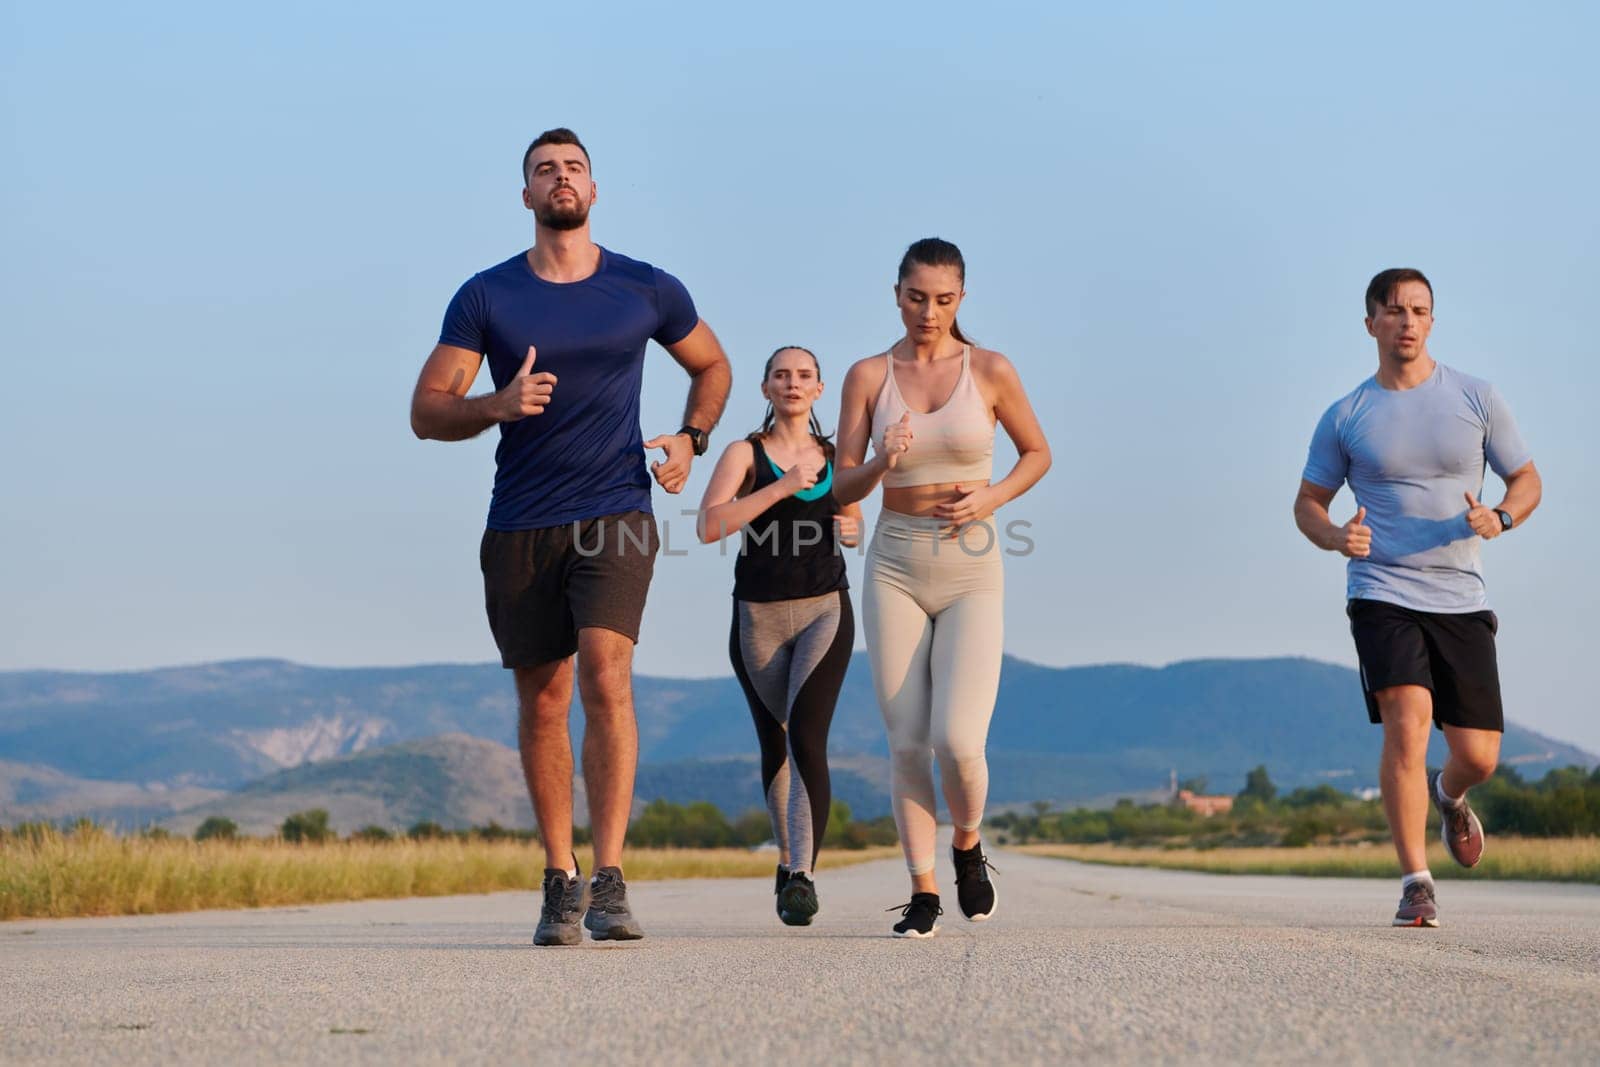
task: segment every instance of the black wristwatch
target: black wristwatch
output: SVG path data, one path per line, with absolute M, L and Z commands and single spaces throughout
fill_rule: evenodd
M 691 442 L 694 455 L 701 456 L 706 453 L 709 443 L 709 436 L 707 432 L 691 425 L 686 424 L 676 433 L 688 436 Z
M 1511 514 L 1503 509 L 1495 509 L 1496 516 L 1498 516 L 1502 526 L 1502 532 L 1509 531 L 1513 528 L 1514 523 Z

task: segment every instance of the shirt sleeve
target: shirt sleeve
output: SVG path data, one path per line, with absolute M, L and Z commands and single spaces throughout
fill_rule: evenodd
M 664 346 L 674 344 L 688 336 L 699 322 L 697 311 L 687 290 L 679 280 L 665 271 L 655 268 L 655 279 L 660 323 L 653 336 L 654 341 Z
M 438 343 L 465 349 L 482 354 L 486 351 L 485 346 L 487 307 L 482 284 L 478 276 L 474 276 L 459 288 L 446 309 Z
M 1304 480 L 1325 488 L 1336 490 L 1344 484 L 1349 469 L 1349 460 L 1340 440 L 1336 405 L 1327 410 L 1319 422 L 1313 435 L 1303 475 Z
M 1498 476 L 1505 478 L 1531 461 L 1532 456 L 1504 399 L 1495 387 L 1490 386 L 1488 392 L 1488 417 L 1485 432 L 1485 455 L 1491 467 Z

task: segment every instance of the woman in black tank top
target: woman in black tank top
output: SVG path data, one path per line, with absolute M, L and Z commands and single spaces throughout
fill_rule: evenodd
M 736 565 L 730 659 L 746 696 L 760 743 L 763 790 L 780 856 L 776 886 L 778 915 L 788 925 L 808 925 L 819 909 L 813 870 L 832 802 L 826 756 L 828 730 L 853 647 L 854 624 L 841 545 L 857 544 L 861 517 L 858 505 L 840 506 L 832 493 L 833 449 L 811 410 L 823 389 L 817 357 L 804 348 L 784 346 L 769 356 L 761 388 L 770 405 L 761 430 L 730 445 L 719 459 L 701 503 L 697 532 L 707 544 L 744 530 Z

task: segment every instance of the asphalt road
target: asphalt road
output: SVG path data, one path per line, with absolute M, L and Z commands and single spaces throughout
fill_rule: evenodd
M 536 898 L 520 893 L 116 919 L 0 923 L 0 1063 L 437 1062 L 685 1063 L 762 1061 L 831 1064 L 1094 1062 L 1600 1062 L 1600 887 L 1491 882 L 1442 884 L 1440 930 L 1390 929 L 1397 883 L 1369 880 L 1235 877 L 1085 866 L 1000 852 L 1000 913 L 987 924 L 967 924 L 952 905 L 932 941 L 892 940 L 888 907 L 907 900 L 903 868 L 892 860 L 822 875 L 823 913 L 811 929 L 784 929 L 773 915 L 770 879 L 639 883 L 630 892 L 649 937 L 635 944 L 533 949 Z

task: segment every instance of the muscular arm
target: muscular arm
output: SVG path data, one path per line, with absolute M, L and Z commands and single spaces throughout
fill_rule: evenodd
M 1505 478 L 1506 494 L 1498 508 L 1510 513 L 1515 527 L 1520 527 L 1539 505 L 1542 499 L 1542 479 L 1533 462 L 1529 462 Z
M 1294 517 L 1297 526 L 1307 539 L 1320 549 L 1339 552 L 1347 557 L 1361 558 L 1370 554 L 1371 529 L 1363 524 L 1366 509 L 1359 506 L 1355 516 L 1343 526 L 1332 523 L 1329 513 L 1329 507 L 1338 489 L 1324 487 L 1303 479 L 1294 504 Z
M 709 432 L 719 420 L 725 405 L 731 382 L 731 371 L 727 358 L 714 334 L 702 319 L 682 340 L 664 347 L 690 376 L 691 382 L 683 423 Z M 688 436 L 674 431 L 643 442 L 646 449 L 662 448 L 666 454 L 664 459 L 653 462 L 650 469 L 659 484 L 670 493 L 679 493 L 686 483 L 694 457 L 692 444 Z
M 871 388 L 868 381 L 869 361 L 862 361 L 851 368 L 846 377 L 842 391 L 833 487 L 834 496 L 841 504 L 850 505 L 862 500 L 876 488 L 889 468 L 886 457 L 880 453 L 866 461 L 872 414 L 870 406 Z
M 720 343 L 708 325 L 702 320 L 681 340 L 665 348 L 689 375 L 691 382 L 683 423 L 709 432 L 718 424 L 725 406 L 731 385 L 731 367 Z
M 461 348 L 439 343 L 425 362 L 414 390 L 411 406 L 411 426 L 417 438 L 450 441 L 467 440 L 502 421 L 498 414 L 497 393 L 466 397 L 481 363 L 481 354 Z

